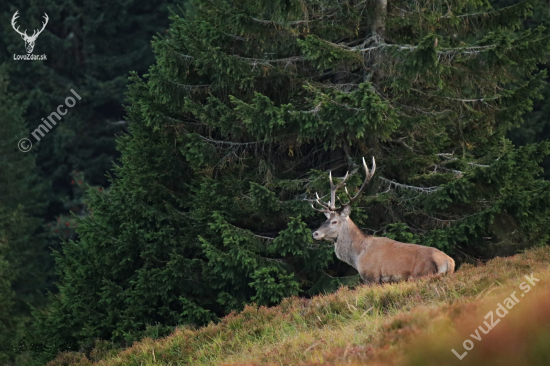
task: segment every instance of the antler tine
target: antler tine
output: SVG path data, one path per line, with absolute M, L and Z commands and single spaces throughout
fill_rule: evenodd
M 317 197 L 316 202 L 323 207 L 328 210 L 330 209 L 327 203 L 322 202 L 317 192 L 316 193 L 315 192 L 316 196 Z
M 36 30 L 34 31 L 38 33 L 36 35 L 36 37 L 44 30 L 46 25 L 47 25 L 49 18 L 47 14 L 45 13 L 46 14 L 42 17 L 45 18 L 45 22 L 42 22 L 42 26 L 43 25 L 41 30 L 37 32 L 37 31 Z M 35 36 L 33 33 L 33 37 Z
M 349 200 L 353 199 L 352 198 L 347 189 L 347 185 L 345 188 L 344 186 L 345 192 Z
M 331 189 L 338 189 L 342 186 L 343 186 L 349 175 L 349 171 L 346 172 L 346 174 L 343 179 L 339 184 L 335 185 L 334 185 L 332 177 L 331 171 L 329 171 L 329 180 L 331 185 Z
M 316 207 L 312 204 L 310 204 L 313 209 L 317 211 L 325 213 L 329 213 L 329 214 L 333 212 L 329 209 L 320 209 L 314 208 Z
M 337 190 L 343 186 L 344 186 L 346 181 L 349 176 L 349 171 L 348 171 L 342 181 L 336 185 L 334 185 L 332 178 L 331 172 L 329 172 L 329 178 L 331 186 L 331 194 L 330 209 L 334 211 L 336 208 L 335 204 L 336 198 L 336 194 Z
M 39 32 L 42 32 L 47 24 L 49 20 L 49 18 L 47 14 L 45 13 L 46 14 L 42 17 L 45 18 L 45 22 L 43 22 L 43 26 L 41 31 Z
M 373 155 L 372 159 L 373 163 L 372 165 L 372 169 L 371 178 L 374 174 L 376 169 L 376 163 Z
M 12 27 L 16 32 L 22 36 L 24 35 L 27 36 L 26 33 L 26 29 L 24 33 L 20 31 L 19 32 L 19 27 L 18 25 L 16 29 L 16 19 L 19 17 L 18 12 L 17 10 L 12 17 L 12 23 L 11 21 Z
M 362 159 L 363 165 L 365 169 L 366 175 L 365 179 L 362 185 L 357 193 L 354 197 L 350 197 L 346 189 L 346 192 L 350 200 L 350 201 L 347 203 L 351 205 L 353 202 L 357 200 L 362 193 L 373 176 L 374 176 L 376 168 L 376 165 L 374 157 L 372 158 L 373 160 L 372 171 L 369 171 L 369 170 L 365 161 L 364 156 Z
M 331 196 L 329 204 L 329 207 L 334 210 L 335 210 L 335 194 L 334 185 L 332 177 L 331 171 L 329 171 L 329 178 L 331 190 L 330 194 Z

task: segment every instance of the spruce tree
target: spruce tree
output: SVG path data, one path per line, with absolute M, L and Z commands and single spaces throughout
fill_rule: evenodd
M 108 339 L 122 345 L 139 337 L 147 325 L 204 324 L 248 303 L 271 305 L 290 295 L 306 296 L 333 289 L 345 282 L 346 267 L 335 260 L 332 245 L 311 242 L 311 230 L 325 218 L 309 208 L 315 192 L 326 192 L 329 169 L 337 177 L 351 171 L 348 188 L 352 192 L 362 181 L 359 159 L 375 155 L 378 167 L 372 186 L 353 210 L 352 219 L 367 232 L 436 247 L 454 255 L 492 256 L 501 248 L 510 251 L 547 242 L 550 185 L 539 178 L 541 159 L 549 153 L 550 144 L 542 143 L 516 148 L 504 137 L 511 127 L 519 125 L 539 93 L 545 74 L 536 68 L 547 56 L 548 38 L 543 27 L 513 33 L 531 10 L 528 2 L 495 11 L 476 0 L 430 1 L 339 1 L 235 2 L 195 0 L 188 14 L 175 14 L 168 33 L 154 41 L 157 62 L 144 77 L 133 75 L 127 110 L 131 132 L 117 141 L 122 158 L 115 167 L 110 193 L 90 191 L 91 216 L 82 220 L 77 229 L 81 239 L 65 243 L 57 262 L 61 280 L 50 310 L 39 318 L 37 338 L 49 341 L 51 347 L 75 349 L 90 346 L 94 338 Z
M 40 260 L 48 254 L 45 241 L 41 233 L 41 220 L 36 217 L 42 213 L 38 198 L 44 187 L 38 179 L 34 157 L 31 153 L 18 150 L 18 141 L 28 136 L 22 117 L 24 110 L 20 102 L 21 96 L 15 96 L 8 92 L 8 85 L 6 67 L 0 68 L 0 231 L 0 364 L 4 365 L 15 358 L 25 328 L 28 324 L 31 313 L 29 305 L 41 307 L 45 301 L 42 291 L 47 280 L 48 267 Z
M 550 136 L 550 85 L 546 82 L 541 91 L 543 98 L 534 102 L 532 111 L 524 115 L 525 122 L 509 131 L 507 135 L 513 143 L 519 146 L 549 140 Z M 547 2 L 542 0 L 532 0 L 533 16 L 524 20 L 519 30 L 522 31 L 540 25 L 544 25 L 547 29 L 550 24 L 550 8 Z M 508 6 L 518 2 L 517 0 L 492 0 L 491 2 L 498 9 Z M 550 177 L 550 157 L 547 156 L 542 163 L 544 170 L 544 176 L 547 181 Z M 548 56 L 544 65 L 538 66 L 548 72 L 550 61 Z M 547 75 L 546 81 L 549 80 Z

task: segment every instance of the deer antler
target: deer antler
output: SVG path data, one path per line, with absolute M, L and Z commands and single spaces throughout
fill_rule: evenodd
M 365 161 L 364 156 L 362 160 L 366 172 L 366 176 L 364 182 L 355 196 L 351 197 L 346 186 L 345 188 L 345 183 L 349 176 L 349 170 L 346 174 L 340 183 L 334 184 L 332 177 L 332 173 L 329 171 L 329 179 L 331 187 L 330 198 L 330 202 L 322 202 L 319 196 L 316 191 L 316 202 L 324 209 L 319 209 L 315 208 L 313 204 L 311 204 L 312 208 L 317 211 L 325 213 L 330 213 L 341 209 L 336 207 L 336 194 L 337 190 L 344 186 L 346 194 L 348 197 L 349 201 L 341 206 L 350 205 L 357 200 L 375 173 L 376 165 L 374 157 L 373 158 L 373 162 L 372 171 L 369 170 Z
M 45 22 L 42 22 L 42 29 L 40 31 L 34 30 L 33 35 L 30 37 L 28 38 L 37 38 L 40 33 L 44 30 L 46 25 L 47 25 L 49 18 L 47 14 L 45 12 L 45 15 L 43 17 L 45 18 Z
M 341 182 L 336 185 L 334 185 L 331 172 L 329 172 L 329 179 L 331 187 L 331 192 L 330 209 L 333 211 L 337 210 L 336 209 L 335 202 L 336 204 L 336 193 L 338 189 L 345 185 L 345 182 L 349 176 L 349 171 L 348 171 Z
M 372 159 L 373 163 L 372 164 L 372 171 L 369 172 L 369 170 L 365 161 L 364 156 L 362 159 L 363 165 L 365 169 L 366 175 L 365 179 L 362 185 L 357 193 L 354 197 L 351 197 L 346 186 L 345 189 L 346 195 L 348 196 L 349 202 L 345 205 L 350 205 L 357 200 L 364 190 L 371 179 L 374 175 L 376 169 L 376 165 L 374 157 Z
M 331 211 L 329 206 L 327 205 L 331 204 L 327 202 L 327 203 L 322 202 L 317 192 L 316 193 L 316 203 L 318 203 L 323 209 L 316 209 L 312 203 L 310 204 L 311 206 L 314 210 L 328 214 L 329 214 L 333 211 Z
M 27 37 L 29 36 L 26 33 L 26 29 L 24 33 L 19 31 L 19 27 L 18 25 L 16 29 L 16 19 L 19 17 L 18 12 L 19 11 L 16 11 L 12 18 L 11 24 L 13 28 L 16 32 L 22 36 Z

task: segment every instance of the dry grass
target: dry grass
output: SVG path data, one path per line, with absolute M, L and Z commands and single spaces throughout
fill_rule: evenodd
M 495 259 L 482 266 L 476 267 L 465 265 L 455 275 L 438 278 L 427 278 L 412 282 L 370 287 L 362 286 L 353 290 L 343 288 L 335 293 L 310 299 L 288 298 L 280 306 L 270 308 L 250 306 L 238 314 L 232 313 L 219 322 L 199 329 L 179 328 L 169 337 L 159 340 L 146 339 L 121 352 L 104 352 L 98 349 L 87 358 L 77 353 L 62 353 L 48 366 L 75 365 L 215 365 L 306 364 L 311 365 L 332 364 L 412 365 L 451 364 L 511 364 L 508 360 L 515 360 L 514 365 L 550 365 L 550 349 L 545 353 L 536 346 L 546 340 L 550 345 L 550 331 L 546 331 L 550 318 L 550 247 L 534 249 L 512 257 Z M 523 292 L 517 287 L 525 280 L 522 276 L 533 273 L 542 280 L 510 312 L 494 330 L 483 336 L 481 341 L 474 341 L 475 348 L 461 361 L 451 352 L 451 348 L 464 353 L 462 343 L 484 321 L 483 316 L 513 291 Z M 529 358 L 531 354 L 540 354 L 545 363 Z M 505 356 L 513 351 L 515 356 Z

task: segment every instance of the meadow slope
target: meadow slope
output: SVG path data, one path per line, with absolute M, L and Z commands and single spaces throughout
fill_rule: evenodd
M 512 257 L 496 258 L 480 266 L 464 265 L 454 275 L 438 278 L 425 278 L 418 281 L 371 287 L 361 286 L 352 290 L 343 287 L 335 293 L 307 299 L 290 298 L 273 308 L 249 306 L 239 313 L 232 313 L 217 323 L 200 328 L 180 327 L 172 335 L 158 340 L 146 339 L 125 350 L 109 350 L 103 342 L 87 357 L 79 353 L 62 353 L 48 366 L 77 365 L 125 366 L 130 365 L 281 365 L 296 364 L 319 365 L 516 365 L 550 365 L 550 247 L 532 249 Z M 493 328 L 485 335 L 478 327 L 489 330 L 491 318 L 484 318 L 489 311 L 493 312 Z M 507 310 L 499 310 L 500 318 L 496 312 L 499 303 L 509 305 Z M 539 280 L 531 279 L 532 284 L 524 277 L 532 275 Z M 514 306 L 509 302 L 514 296 L 518 301 Z M 464 358 L 460 361 L 451 349 Z M 465 346 L 472 349 L 466 354 Z M 527 284 L 531 290 L 525 293 Z

